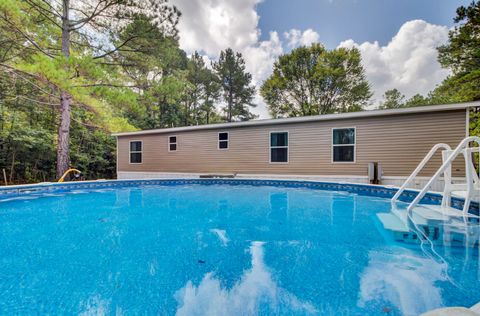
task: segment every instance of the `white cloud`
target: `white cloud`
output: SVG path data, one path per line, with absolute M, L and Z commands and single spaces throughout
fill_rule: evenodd
M 289 48 L 292 48 L 300 46 L 308 46 L 319 41 L 320 38 L 318 33 L 311 29 L 308 29 L 304 31 L 303 32 L 297 29 L 292 29 L 289 31 L 284 33 L 284 37 L 287 39 Z
M 270 74 L 272 70 L 273 64 L 278 57 L 283 53 L 282 43 L 277 33 L 278 32 L 270 32 L 270 36 L 269 40 L 260 42 L 261 43 L 244 48 L 242 52 L 246 61 L 246 70 L 252 74 L 255 84 L 261 84 Z
M 437 60 L 437 47 L 448 41 L 448 28 L 444 26 L 434 25 L 421 20 L 413 20 L 403 24 L 399 31 L 386 46 L 380 46 L 378 42 L 366 42 L 359 44 L 350 39 L 341 43 L 339 47 L 356 47 L 360 50 L 367 77 L 371 84 L 374 91 L 374 101 L 380 100 L 384 92 L 389 89 L 396 88 L 408 97 L 412 96 L 417 93 L 424 94 L 429 92 L 450 73 L 446 70 L 441 68 Z
M 268 118 L 269 116 L 266 104 L 263 99 L 259 94 L 259 90 L 264 80 L 271 74 L 275 60 L 283 53 L 282 42 L 279 37 L 277 32 L 270 32 L 270 37 L 268 41 L 263 41 L 256 45 L 245 48 L 242 52 L 246 62 L 246 70 L 252 74 L 252 80 L 257 90 L 257 94 L 254 101 L 257 105 L 252 111 L 261 118 Z
M 319 34 L 312 29 L 303 30 L 293 29 L 284 33 L 282 37 L 273 29 L 269 34 L 269 39 L 262 41 L 258 25 L 259 17 L 255 8 L 261 0 L 226 1 L 222 0 L 170 0 L 183 14 L 179 22 L 180 46 L 190 54 L 196 50 L 205 55 L 206 61 L 217 59 L 220 51 L 229 47 L 243 54 L 247 70 L 251 73 L 258 92 L 262 83 L 271 73 L 275 60 L 287 50 L 303 45 L 309 45 L 320 40 Z M 408 97 L 417 93 L 426 94 L 438 84 L 448 75 L 448 71 L 441 68 L 437 60 L 436 47 L 446 42 L 448 38 L 448 27 L 433 25 L 421 20 L 413 20 L 405 23 L 387 45 L 382 46 L 377 42 L 356 43 L 351 39 L 339 43 L 341 47 L 358 47 L 361 52 L 367 77 L 371 84 L 374 92 L 374 102 L 378 102 L 386 89 L 397 88 Z M 252 111 L 264 118 L 269 116 L 264 102 L 258 93 L 255 99 L 259 106 Z
M 255 102 L 259 105 L 252 111 L 262 118 L 268 117 L 268 112 L 262 98 L 257 94 L 261 84 L 271 73 L 275 59 L 283 53 L 282 43 L 277 32 L 270 32 L 268 40 L 260 41 L 260 31 L 258 27 L 259 16 L 256 11 L 256 6 L 261 0 L 230 1 L 212 0 L 172 0 L 172 3 L 178 7 L 182 13 L 179 26 L 181 48 L 191 53 L 196 50 L 206 54 L 205 60 L 209 61 L 218 58 L 220 51 L 230 47 L 234 50 L 242 53 L 246 63 L 246 70 L 252 74 L 253 84 L 258 88 Z
M 358 304 L 361 307 L 365 307 L 371 302 L 386 302 L 396 307 L 403 315 L 418 315 L 425 311 L 431 310 L 443 306 L 442 294 L 440 290 L 435 284 L 439 282 L 443 282 L 447 281 L 446 274 L 446 266 L 437 263 L 430 259 L 405 250 L 400 253 L 385 253 L 372 251 L 368 254 L 369 258 L 369 263 L 362 273 L 360 279 L 360 288 Z
M 196 50 L 200 50 L 211 56 L 217 56 L 221 50 L 230 47 L 235 50 L 240 51 L 251 45 L 255 45 L 258 41 L 260 33 L 259 29 L 257 28 L 259 17 L 256 11 L 256 6 L 261 0 L 224 1 L 220 0 L 172 0 L 171 2 L 179 8 L 182 13 L 179 25 L 180 37 L 180 46 L 188 52 Z
M 264 251 L 262 242 L 255 241 L 251 243 L 250 252 L 252 257 L 251 262 L 251 268 L 243 272 L 241 278 L 230 288 L 225 288 L 212 272 L 206 274 L 199 284 L 195 286 L 192 281 L 188 281 L 186 285 L 176 292 L 175 298 L 179 304 L 175 315 L 254 315 L 259 314 L 260 306 L 267 304 L 270 309 L 277 312 L 280 310 L 286 313 L 308 315 L 318 314 L 319 313 L 310 302 L 302 301 L 294 295 L 278 285 L 275 281 L 269 268 L 265 265 L 264 258 Z

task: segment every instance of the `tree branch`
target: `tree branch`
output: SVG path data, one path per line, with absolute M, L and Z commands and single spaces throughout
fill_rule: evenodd
M 26 34 L 19 29 L 12 23 L 7 19 L 3 17 L 0 17 L 8 24 L 17 32 L 21 35 L 29 42 L 41 52 L 47 56 L 51 58 L 55 58 L 53 57 L 55 56 L 50 53 L 41 48 L 37 43 Z
M 46 8 L 43 8 L 37 4 L 29 0 L 24 0 L 25 2 L 29 4 L 31 9 L 33 9 L 58 27 L 61 28 L 61 25 L 56 21 L 49 16 L 47 15 L 50 14 L 51 14 L 60 18 L 62 17 L 56 15 L 55 13 L 45 9 Z
M 49 95 L 53 97 L 57 97 L 59 96 L 55 95 L 36 84 L 25 78 L 26 77 L 21 76 L 21 74 L 26 75 L 33 78 L 37 80 L 39 80 L 39 76 L 34 74 L 29 73 L 15 68 L 2 63 L 0 63 L 0 67 L 4 67 L 8 71 L 14 73 L 21 78 L 37 88 L 38 89 L 43 93 Z
M 107 87 L 124 88 L 136 88 L 139 86 L 135 85 L 122 85 L 118 84 L 102 83 L 96 83 L 98 84 L 93 84 L 75 85 L 71 86 L 72 88 L 81 87 Z
M 9 99 L 3 99 L 7 101 L 12 101 L 16 100 L 20 98 L 24 99 L 28 101 L 33 102 L 44 105 L 57 106 L 61 105 L 59 104 L 61 103 L 55 103 L 45 102 L 29 98 L 23 95 L 16 95 L 16 96 Z
M 114 53 L 119 50 L 119 49 L 127 44 L 132 40 L 140 36 L 136 35 L 134 36 L 132 36 L 126 39 L 123 43 L 116 47 L 112 50 L 100 55 L 92 57 L 94 58 L 92 59 L 98 59 L 103 58 Z
M 120 2 L 119 0 L 112 1 L 110 2 L 106 2 L 106 0 L 100 0 L 97 4 L 92 13 L 89 15 L 86 14 L 80 10 L 76 10 L 86 15 L 86 17 L 82 19 L 76 21 L 72 21 L 68 24 L 73 27 L 70 29 L 75 30 L 76 30 L 82 27 L 89 22 L 98 16 L 110 7 Z M 105 2 L 107 3 L 102 7 L 104 8 L 99 9 L 100 5 L 100 4 L 104 3 Z M 79 25 L 81 26 L 76 26 Z
M 72 117 L 71 119 L 76 122 L 87 127 L 93 128 L 105 131 L 109 132 L 108 131 L 106 128 L 96 125 L 86 123 Z
M 49 2 L 50 1 L 44 0 L 40 0 L 44 3 L 51 9 L 52 14 L 56 15 L 57 17 L 61 18 L 61 13 L 56 10 Z

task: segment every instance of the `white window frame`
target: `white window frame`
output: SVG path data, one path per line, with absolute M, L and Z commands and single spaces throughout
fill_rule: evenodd
M 290 142 L 289 131 L 271 131 L 270 130 L 268 139 L 269 149 L 269 163 L 272 164 L 288 164 L 289 162 L 289 155 L 290 153 L 289 148 Z M 272 148 L 287 148 L 287 161 L 285 162 L 272 162 L 271 152 Z M 273 133 L 286 133 L 287 135 L 287 141 L 288 145 L 286 146 L 271 146 L 271 137 Z
M 129 154 L 128 158 L 129 160 L 129 164 L 143 164 L 143 150 L 144 146 L 143 145 L 143 141 L 139 140 L 130 140 L 129 143 Z M 131 154 L 134 153 L 140 153 L 141 155 L 141 162 L 132 162 L 131 159 Z M 131 143 L 133 143 L 134 142 L 140 142 L 141 144 L 141 151 L 132 151 L 131 148 Z
M 218 132 L 217 137 L 217 149 L 220 150 L 228 150 L 229 148 L 229 143 L 230 139 L 229 136 L 229 132 Z M 227 134 L 227 139 L 225 140 L 220 140 L 220 134 Z M 226 142 L 227 144 L 227 148 L 220 148 L 220 142 Z
M 336 127 L 331 129 L 331 163 L 336 164 L 351 164 L 356 163 L 356 143 L 357 141 L 356 126 L 352 126 L 348 127 Z M 352 144 L 334 144 L 334 131 L 337 130 L 341 130 L 344 129 L 353 129 L 354 131 L 354 143 Z M 334 148 L 337 147 L 344 147 L 347 146 L 353 146 L 354 148 L 354 157 L 353 161 L 334 161 Z
M 168 152 L 174 152 L 178 151 L 178 136 L 176 135 L 169 135 L 167 139 Z M 171 137 L 175 137 L 176 138 L 174 143 L 171 143 L 170 140 Z M 174 145 L 172 144 L 176 145 L 175 148 L 176 148 L 175 150 L 171 150 L 170 147 L 170 145 Z

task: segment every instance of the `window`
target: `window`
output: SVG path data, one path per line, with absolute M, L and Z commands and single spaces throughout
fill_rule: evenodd
M 340 128 L 338 129 L 333 129 L 332 140 L 332 162 L 355 162 L 355 156 L 356 132 L 355 128 Z
M 142 142 L 140 141 L 131 141 L 130 144 L 130 163 L 133 164 L 138 164 L 142 163 Z
M 170 153 L 172 151 L 176 151 L 177 149 L 177 137 L 175 136 L 169 136 L 169 149 Z
M 227 132 L 221 132 L 219 133 L 218 134 L 218 149 L 228 149 L 229 143 L 229 133 Z
M 288 132 L 270 132 L 270 163 L 288 163 Z

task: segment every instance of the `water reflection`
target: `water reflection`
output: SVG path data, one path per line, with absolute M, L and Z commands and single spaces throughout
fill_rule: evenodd
M 379 251 L 369 252 L 369 263 L 362 274 L 360 296 L 358 305 L 362 307 L 373 301 L 383 300 L 396 307 L 405 315 L 414 315 L 443 306 L 447 302 L 451 300 L 451 292 L 440 290 L 450 287 L 452 291 L 467 293 L 470 286 L 469 279 L 476 280 L 470 272 L 475 271 L 475 262 L 479 260 L 480 234 L 480 226 L 477 218 L 459 216 L 455 214 L 443 214 L 428 205 L 421 205 L 409 213 L 406 208 L 406 204 L 393 205 L 389 213 L 377 213 L 376 217 L 381 224 L 380 231 L 387 233 L 388 239 L 398 246 L 403 245 L 408 247 L 398 248 L 397 252 L 388 255 Z M 463 260 L 463 270 L 459 268 Z M 437 282 L 447 282 L 441 286 Z M 416 248 L 422 251 L 416 253 Z
M 109 314 L 110 310 L 110 303 L 112 303 L 108 300 L 103 299 L 98 295 L 94 295 L 90 297 L 86 301 L 81 303 L 81 307 L 79 307 L 83 310 L 78 314 L 81 316 L 94 316 L 105 315 Z
M 294 295 L 282 288 L 276 283 L 264 261 L 264 251 L 262 242 L 252 242 L 250 248 L 252 267 L 244 272 L 240 280 L 230 289 L 222 288 L 221 280 L 217 279 L 212 272 L 206 274 L 198 286 L 196 286 L 190 281 L 181 289 L 176 292 L 175 297 L 178 303 L 177 315 L 253 315 L 261 313 L 267 313 L 308 314 L 312 314 L 317 312 L 314 306 L 308 302 L 303 302 Z
M 227 243 L 231 240 L 227 237 L 227 234 L 225 230 L 217 229 L 210 229 L 210 232 L 214 233 L 218 238 L 221 242 L 224 247 L 225 247 L 229 244 Z
M 402 315 L 418 315 L 423 312 L 443 306 L 441 289 L 435 286 L 435 282 L 447 280 L 446 272 L 447 264 L 440 264 L 431 259 L 419 256 L 410 251 L 404 250 L 398 253 L 384 253 L 377 251 L 371 251 L 369 254 L 369 263 L 361 275 L 360 284 L 360 290 L 358 306 L 363 308 L 367 306 L 369 302 L 382 302 L 388 306 L 394 307 L 400 311 Z

